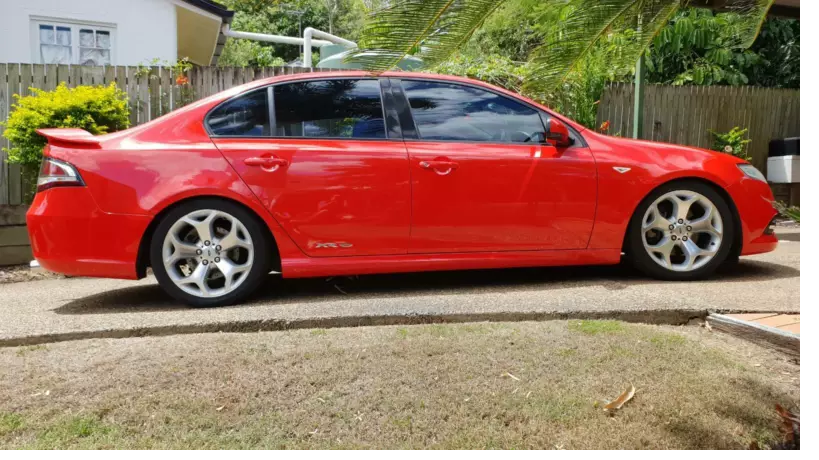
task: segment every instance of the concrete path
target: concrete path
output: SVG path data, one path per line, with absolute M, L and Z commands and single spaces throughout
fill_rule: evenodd
M 725 312 L 766 312 L 799 313 L 799 234 L 797 230 L 772 253 L 744 258 L 735 269 L 704 282 L 678 283 L 649 280 L 623 266 L 445 272 L 332 279 L 283 280 L 274 276 L 254 300 L 242 306 L 211 309 L 190 309 L 167 298 L 152 278 L 136 282 L 98 279 L 62 279 L 0 285 L 0 346 L 5 346 L 94 337 L 117 337 L 231 330 L 250 330 L 445 321 L 540 319 L 575 317 L 609 317 L 657 322 L 684 322 L 686 317 L 703 317 L 706 310 Z

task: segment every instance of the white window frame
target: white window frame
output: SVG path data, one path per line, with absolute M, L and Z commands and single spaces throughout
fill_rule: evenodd
M 79 33 L 80 29 L 91 29 L 95 31 L 103 31 L 109 33 L 110 41 L 110 65 L 116 65 L 116 45 L 117 41 L 116 32 L 116 24 L 91 21 L 82 21 L 70 19 L 39 16 L 30 16 L 30 34 L 31 54 L 32 62 L 43 64 L 40 51 L 40 25 L 70 28 L 71 42 L 71 65 L 79 65 L 80 51 L 80 42 Z

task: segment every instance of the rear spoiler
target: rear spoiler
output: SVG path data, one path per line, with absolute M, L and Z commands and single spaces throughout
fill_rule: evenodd
M 76 128 L 53 128 L 51 129 L 37 129 L 36 132 L 46 138 L 50 144 L 71 144 L 76 146 L 91 147 L 100 147 L 100 142 L 97 137 L 85 130 Z

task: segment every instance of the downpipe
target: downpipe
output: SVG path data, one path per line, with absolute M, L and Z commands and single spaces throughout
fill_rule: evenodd
M 302 45 L 306 42 L 304 38 L 267 34 L 244 32 L 231 30 L 229 24 L 222 25 L 222 32 L 226 37 L 276 43 L 295 45 Z M 332 44 L 332 42 L 324 40 L 312 40 L 310 46 L 320 47 L 321 46 Z
M 303 37 L 303 67 L 308 68 L 312 67 L 312 47 L 318 42 L 323 42 L 326 44 L 330 44 L 322 40 L 314 40 L 313 37 L 322 38 L 332 43 L 343 45 L 350 48 L 357 48 L 357 43 L 345 39 L 310 27 L 308 27 L 304 30 Z

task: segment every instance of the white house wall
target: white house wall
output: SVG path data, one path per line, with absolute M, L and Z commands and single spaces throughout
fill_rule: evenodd
M 132 65 L 147 63 L 156 58 L 165 61 L 175 61 L 177 57 L 176 11 L 174 3 L 168 0 L 0 0 L 0 63 L 38 63 L 39 43 L 31 44 L 39 36 L 31 29 L 32 18 L 53 18 L 57 23 L 62 22 L 70 24 L 83 23 L 112 28 L 112 65 Z

